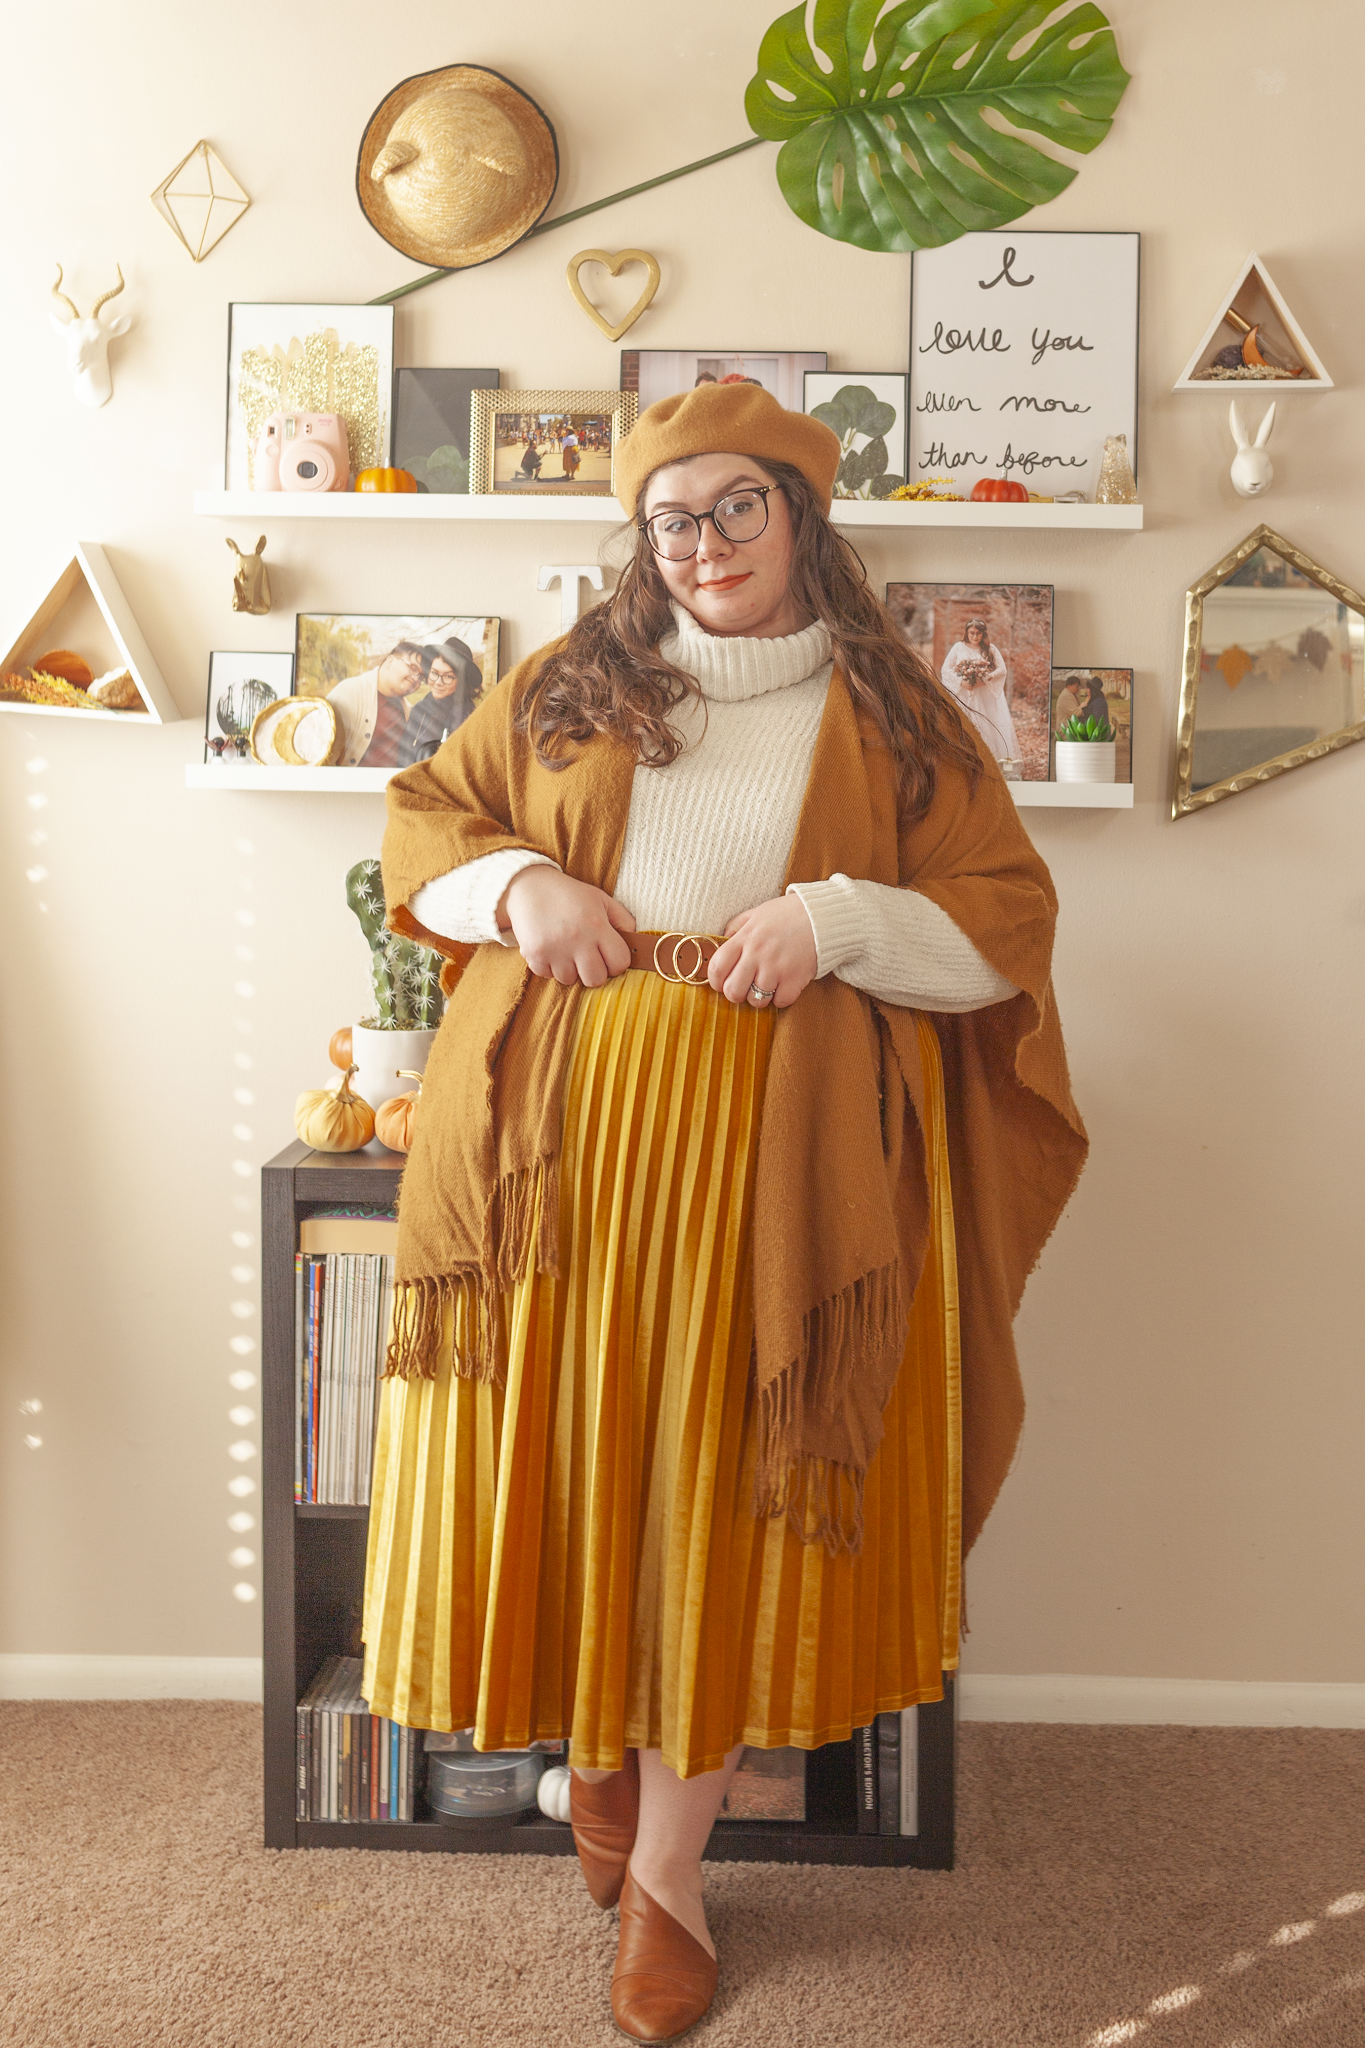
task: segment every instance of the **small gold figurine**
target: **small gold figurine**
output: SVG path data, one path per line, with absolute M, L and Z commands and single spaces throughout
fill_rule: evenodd
M 271 609 L 271 595 L 267 569 L 262 557 L 267 537 L 263 534 L 259 539 L 254 553 L 244 554 L 232 539 L 228 537 L 227 544 L 237 558 L 238 566 L 234 574 L 232 607 L 234 611 L 258 616 L 268 614 Z
M 1128 505 L 1138 503 L 1136 486 L 1127 449 L 1126 434 L 1110 435 L 1105 439 L 1100 476 L 1095 499 L 1096 504 Z

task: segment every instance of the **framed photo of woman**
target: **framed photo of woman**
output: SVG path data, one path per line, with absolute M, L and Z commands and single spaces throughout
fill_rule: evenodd
M 1044 782 L 1049 779 L 1053 609 L 1052 586 L 890 583 L 886 591 L 887 606 L 908 643 L 919 653 L 977 730 L 1009 779 Z

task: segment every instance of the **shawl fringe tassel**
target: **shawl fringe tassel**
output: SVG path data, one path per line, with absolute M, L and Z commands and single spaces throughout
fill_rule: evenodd
M 879 1437 L 885 1398 L 868 1401 L 869 1364 L 893 1351 L 887 1391 L 904 1345 L 906 1322 L 898 1262 L 891 1262 L 817 1305 L 803 1320 L 801 1353 L 759 1391 L 754 1513 L 761 1520 L 785 1516 L 802 1543 L 820 1542 L 830 1555 L 860 1553 L 864 1537 L 863 1494 L 866 1469 Z M 814 1412 L 854 1418 L 861 1456 L 840 1460 L 799 1451 Z
M 525 1277 L 533 1260 L 538 1271 L 552 1275 L 558 1272 L 558 1173 L 555 1159 L 542 1159 L 502 1178 L 495 1186 L 486 1217 L 484 1264 L 463 1267 L 448 1274 L 399 1280 L 395 1285 L 393 1318 L 383 1378 L 435 1378 L 443 1353 L 447 1348 L 455 1376 L 487 1383 L 501 1383 L 506 1366 L 501 1340 L 501 1298 Z

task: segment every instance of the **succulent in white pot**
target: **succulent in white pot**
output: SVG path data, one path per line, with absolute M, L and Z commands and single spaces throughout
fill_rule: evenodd
M 1074 715 L 1056 738 L 1056 778 L 1058 782 L 1111 783 L 1116 779 L 1117 734 L 1112 724 L 1093 715 L 1083 718 Z
M 444 997 L 440 988 L 441 956 L 387 928 L 380 861 L 371 858 L 355 864 L 346 876 L 346 896 L 371 948 L 371 975 L 375 1001 L 375 1013 L 354 1025 L 351 1035 L 351 1056 L 358 1070 L 354 1089 L 377 1113 L 388 1101 L 406 1091 L 407 1077 L 422 1073 L 444 1009 Z

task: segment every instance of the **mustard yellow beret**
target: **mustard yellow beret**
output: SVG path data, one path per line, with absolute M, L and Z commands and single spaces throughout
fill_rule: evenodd
M 827 514 L 830 508 L 833 484 L 841 457 L 840 440 L 830 429 L 808 415 L 785 410 L 770 393 L 754 383 L 706 385 L 663 399 L 648 407 L 619 448 L 616 467 L 617 494 L 628 516 L 633 516 L 646 481 L 656 469 L 688 457 L 714 453 L 730 453 L 789 463 L 805 474 Z

